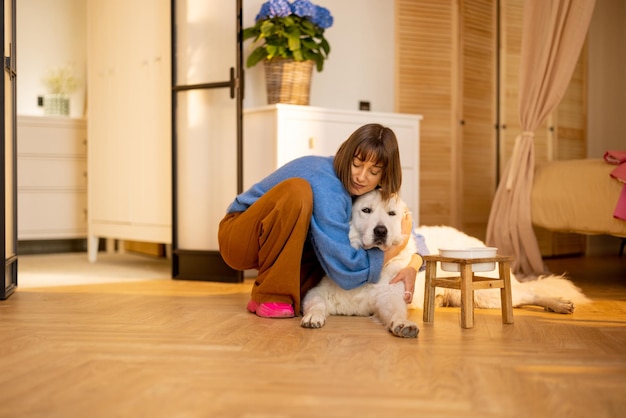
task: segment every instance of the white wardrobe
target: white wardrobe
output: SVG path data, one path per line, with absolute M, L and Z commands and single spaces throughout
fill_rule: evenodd
M 88 157 L 88 244 L 90 261 L 96 261 L 99 238 L 140 241 L 170 244 L 172 235 L 171 186 L 171 121 L 170 0 L 88 0 L 87 8 L 88 22 Z

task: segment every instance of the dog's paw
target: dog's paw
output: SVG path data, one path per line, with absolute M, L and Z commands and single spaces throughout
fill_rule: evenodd
M 317 314 L 313 313 L 308 313 L 303 316 L 301 323 L 301 327 L 308 328 L 320 328 L 324 326 L 326 319 L 324 315 Z
M 550 305 L 545 307 L 545 311 L 566 314 L 572 314 L 575 309 L 574 303 L 568 300 L 561 298 L 557 298 Z
M 404 338 L 416 338 L 419 332 L 418 326 L 414 323 L 409 321 L 403 322 L 392 322 L 389 328 L 390 331 L 393 335 Z

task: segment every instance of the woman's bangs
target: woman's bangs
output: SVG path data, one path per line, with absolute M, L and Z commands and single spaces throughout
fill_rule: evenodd
M 362 144 L 355 150 L 355 156 L 363 161 L 374 162 L 374 164 L 383 166 L 383 168 L 387 166 L 386 156 L 383 147 L 370 144 Z

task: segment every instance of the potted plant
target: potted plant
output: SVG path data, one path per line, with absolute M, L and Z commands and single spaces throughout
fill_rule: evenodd
M 69 95 L 75 91 L 78 85 L 78 82 L 71 68 L 67 67 L 51 69 L 43 80 L 49 91 L 44 97 L 44 112 L 48 115 L 69 115 L 70 109 L 70 100 Z
M 296 0 L 291 3 L 287 0 L 269 0 L 262 5 L 254 25 L 243 30 L 243 40 L 254 38 L 251 47 L 252 51 L 245 62 L 248 69 L 260 62 L 264 63 L 268 95 L 268 103 L 284 103 L 307 104 L 310 88 L 310 81 L 313 65 L 319 71 L 323 70 L 324 62 L 328 57 L 330 46 L 324 35 L 324 31 L 333 25 L 333 18 L 328 9 L 314 4 L 309 0 Z

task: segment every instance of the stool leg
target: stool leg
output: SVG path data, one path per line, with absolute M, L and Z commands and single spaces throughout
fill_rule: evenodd
M 460 263 L 461 276 L 460 280 L 461 300 L 461 324 L 462 328 L 473 328 L 474 322 L 474 293 L 472 281 L 473 277 L 472 268 L 471 264 Z
M 504 324 L 511 324 L 514 322 L 513 317 L 512 295 L 511 291 L 510 272 L 510 267 L 508 262 L 500 262 L 499 265 L 499 275 L 503 282 L 503 287 L 500 289 L 501 293 L 502 316 L 502 320 Z
M 437 262 L 435 261 L 426 261 L 425 283 L 424 296 L 423 319 L 424 323 L 432 323 L 434 320 L 435 296 L 435 287 L 432 280 L 436 278 Z

